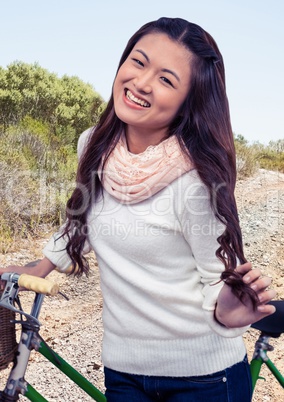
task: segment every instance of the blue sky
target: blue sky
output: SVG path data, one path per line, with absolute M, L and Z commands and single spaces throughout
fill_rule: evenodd
M 61 76 L 65 74 L 77 76 L 84 81 L 91 83 L 106 101 L 109 97 L 114 77 L 120 56 L 130 36 L 145 23 L 163 16 L 172 17 L 181 17 L 200 25 L 214 37 L 224 57 L 227 81 L 227 90 L 230 104 L 233 129 L 236 134 L 241 134 L 250 142 L 258 141 L 264 144 L 284 138 L 284 2 L 280 0 L 240 0 L 236 1 L 214 0 L 144 0 L 140 1 L 120 0 L 0 0 L 1 23 L 0 28 L 0 66 L 4 67 L 17 60 L 32 63 L 36 62 L 42 67 Z

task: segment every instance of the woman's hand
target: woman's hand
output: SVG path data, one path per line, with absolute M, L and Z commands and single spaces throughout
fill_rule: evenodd
M 275 307 L 267 304 L 270 301 L 277 295 L 274 289 L 267 289 L 271 284 L 271 278 L 262 275 L 260 269 L 252 269 L 252 265 L 248 262 L 236 268 L 237 272 L 243 275 L 243 281 L 248 284 L 257 294 L 259 301 L 258 307 L 254 310 L 251 300 L 247 297 L 245 297 L 242 303 L 232 292 L 231 288 L 225 283 L 219 294 L 215 311 L 215 317 L 220 323 L 229 328 L 241 327 L 249 325 L 275 312 Z
M 9 266 L 6 268 L 0 268 L 0 275 L 6 272 L 14 272 L 20 274 L 25 273 L 29 273 L 28 269 L 26 267 L 22 266 Z M 5 281 L 0 280 L 0 292 L 1 292 L 5 289 L 6 283 Z

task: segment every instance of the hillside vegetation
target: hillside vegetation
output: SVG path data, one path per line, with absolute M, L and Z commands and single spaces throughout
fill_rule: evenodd
M 20 62 L 14 62 L 5 69 L 0 67 L 0 252 L 5 253 L 12 249 L 20 238 L 37 235 L 45 228 L 58 225 L 64 221 L 65 204 L 73 188 L 77 164 L 76 145 L 81 132 L 95 124 L 105 105 L 103 100 L 92 86 L 81 81 L 78 77 L 58 76 L 45 70 L 37 64 L 27 64 Z M 250 176 L 259 168 L 284 172 L 284 140 L 272 142 L 267 146 L 257 143 L 250 145 L 243 136 L 239 135 L 235 139 L 237 155 L 238 177 L 243 178 Z
M 36 64 L 28 64 L 20 62 L 14 62 L 5 69 L 0 67 L 0 252 L 4 252 L 11 248 L 17 239 L 38 233 L 45 225 L 59 225 L 64 218 L 64 210 L 66 201 L 73 187 L 77 163 L 76 147 L 78 138 L 81 132 L 95 124 L 104 106 L 104 101 L 91 85 L 85 83 L 78 78 L 65 76 L 61 78 Z
M 237 163 L 238 175 L 239 179 L 251 176 L 257 169 L 262 169 L 284 172 L 284 139 L 276 141 L 270 141 L 268 145 L 264 145 L 258 142 L 251 144 L 241 135 L 237 135 L 235 138 L 235 145 L 237 156 Z

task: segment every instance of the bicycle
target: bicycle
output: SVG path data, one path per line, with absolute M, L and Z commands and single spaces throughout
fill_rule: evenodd
M 0 278 L 7 282 L 0 301 L 0 309 L 10 312 L 8 327 L 12 329 L 7 337 L 13 341 L 13 346 L 9 349 L 13 349 L 14 361 L 4 389 L 0 394 L 0 402 L 5 402 L 18 401 L 20 393 L 31 401 L 42 402 L 49 402 L 25 380 L 25 373 L 29 362 L 31 351 L 36 350 L 41 354 L 97 402 L 106 402 L 106 397 L 92 384 L 82 375 L 57 354 L 39 335 L 40 323 L 38 319 L 45 295 L 49 295 L 53 296 L 59 292 L 58 286 L 46 279 L 38 278 L 25 274 L 20 275 L 13 273 L 3 273 Z M 274 349 L 269 343 L 269 337 L 278 338 L 284 331 L 284 301 L 272 301 L 276 308 L 276 312 L 272 315 L 252 325 L 252 327 L 260 331 L 260 335 L 255 344 L 255 349 L 250 364 L 252 378 L 253 390 L 260 377 L 261 368 L 264 363 L 284 389 L 284 378 L 275 365 L 267 356 L 267 352 Z M 32 305 L 31 311 L 29 314 L 22 310 L 19 295 L 19 289 L 21 287 L 33 291 L 35 295 Z M 13 332 L 13 327 L 16 323 L 21 325 L 21 333 L 19 342 L 15 347 L 15 338 Z M 3 363 L 8 365 L 12 359 L 8 355 L 7 361 Z M 20 314 L 20 320 L 15 320 L 15 314 Z
M 52 365 L 56 367 L 66 376 L 93 399 L 98 402 L 106 402 L 106 397 L 92 384 L 82 375 L 56 353 L 42 338 L 39 333 L 40 327 L 39 316 L 45 295 L 53 296 L 59 293 L 59 288 L 57 284 L 45 279 L 35 277 L 25 274 L 20 275 L 13 273 L 3 273 L 1 279 L 7 282 L 0 301 L 0 310 L 2 307 L 2 317 L 0 312 L 0 319 L 5 320 L 6 323 L 1 322 L 1 331 L 5 326 L 9 329 L 4 336 L 4 344 L 8 344 L 10 348 L 2 360 L 0 354 L 0 369 L 8 365 L 11 361 L 11 350 L 13 355 L 13 365 L 11 369 L 4 389 L 0 394 L 0 401 L 5 402 L 18 401 L 20 394 L 25 396 L 28 400 L 38 402 L 48 402 L 34 387 L 25 380 L 25 374 L 30 358 L 31 351 L 35 350 L 47 359 Z M 35 296 L 32 304 L 30 313 L 25 312 L 22 307 L 19 295 L 19 288 L 23 288 L 35 292 Z M 21 332 L 18 344 L 15 346 L 15 324 L 21 325 Z M 20 316 L 20 320 L 15 320 L 16 315 Z M 7 310 L 11 314 L 4 314 Z M 3 342 L 0 338 L 0 343 Z

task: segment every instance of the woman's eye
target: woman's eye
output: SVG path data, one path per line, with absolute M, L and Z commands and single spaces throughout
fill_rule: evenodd
M 167 78 L 165 77 L 161 77 L 161 80 L 173 87 L 173 85 L 171 81 Z
M 141 66 L 144 66 L 144 64 L 138 59 L 133 58 L 132 60 L 136 63 Z

